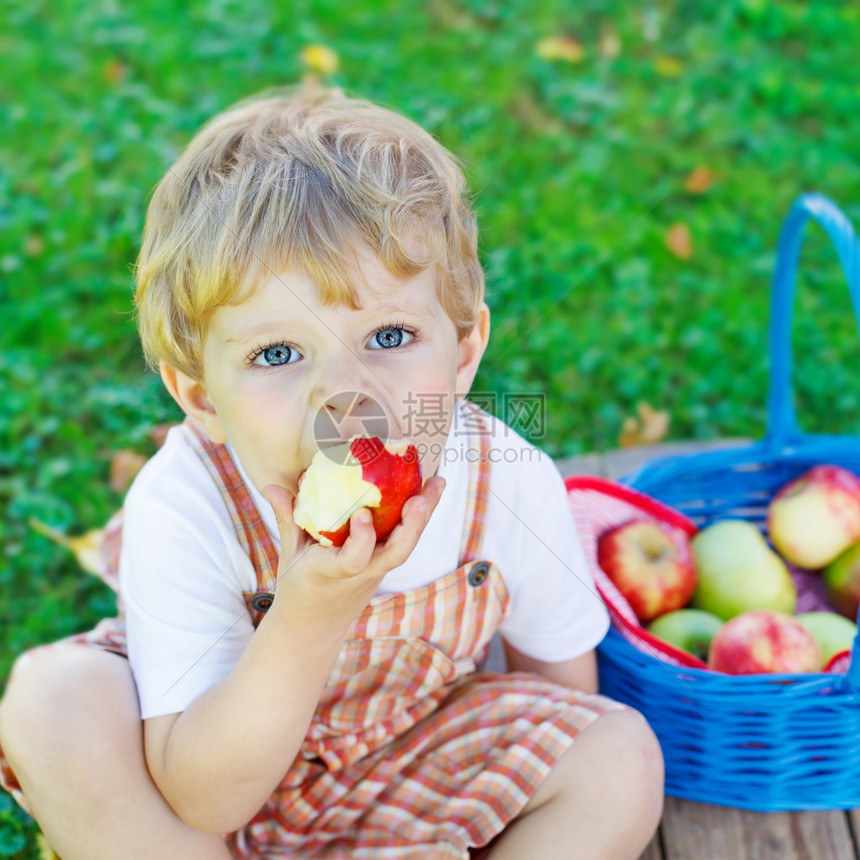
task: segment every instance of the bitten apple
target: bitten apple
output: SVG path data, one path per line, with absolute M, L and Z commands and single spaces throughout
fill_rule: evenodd
M 712 670 L 734 675 L 768 673 L 802 673 L 819 671 L 822 665 L 822 654 L 814 638 L 795 617 L 784 613 L 767 610 L 749 610 L 724 623 L 711 642 L 707 663 Z
M 349 518 L 363 506 L 370 509 L 377 540 L 384 540 L 400 521 L 403 507 L 408 498 L 420 492 L 422 483 L 418 453 L 414 445 L 401 440 L 384 442 L 377 437 L 354 436 L 347 443 L 318 451 L 309 466 L 300 476 L 293 517 L 296 524 L 324 546 L 342 546 L 349 533 Z
M 823 575 L 823 579 L 829 603 L 841 615 L 853 621 L 857 619 L 860 605 L 860 541 L 848 548 L 826 567 Z
M 642 624 L 647 623 L 659 615 L 682 607 L 688 602 L 696 586 L 696 571 L 687 536 L 683 530 L 655 520 L 634 520 L 621 524 L 604 533 L 598 540 L 598 563 L 628 602 Z
M 768 533 L 774 548 L 788 561 L 805 569 L 816 569 L 826 566 L 851 545 L 860 539 L 860 478 L 850 471 L 838 466 L 825 464 L 813 467 L 780 489 L 771 500 L 768 510 Z

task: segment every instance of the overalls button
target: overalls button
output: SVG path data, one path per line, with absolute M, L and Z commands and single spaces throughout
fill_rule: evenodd
M 271 606 L 275 596 L 269 592 L 260 592 L 253 595 L 250 599 L 251 608 L 259 612 L 266 612 Z
M 475 564 L 468 572 L 467 579 L 470 586 L 479 586 L 487 579 L 490 567 L 488 563 L 482 561 Z

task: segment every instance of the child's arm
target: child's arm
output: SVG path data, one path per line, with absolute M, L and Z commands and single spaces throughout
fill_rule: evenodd
M 358 511 L 351 520 L 351 535 L 341 549 L 309 545 L 306 537 L 292 522 L 292 502 L 285 490 L 266 491 L 278 515 L 282 552 L 275 599 L 240 660 L 225 679 L 208 690 L 182 712 L 145 720 L 145 748 L 150 773 L 164 796 L 180 817 L 201 831 L 227 833 L 245 825 L 263 805 L 295 759 L 350 624 L 372 598 L 386 572 L 403 563 L 414 548 L 440 497 L 445 482 L 438 478 L 430 478 L 420 496 L 408 500 L 402 522 L 383 545 L 377 543 L 367 510 Z
M 596 653 L 593 649 L 575 659 L 558 662 L 545 662 L 530 657 L 517 650 L 506 641 L 504 643 L 508 671 L 522 671 L 536 673 L 549 680 L 569 688 L 589 693 L 597 693 L 598 689 Z

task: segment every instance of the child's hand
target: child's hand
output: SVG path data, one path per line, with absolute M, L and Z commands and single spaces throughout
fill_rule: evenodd
M 281 538 L 281 555 L 273 609 L 279 604 L 292 615 L 303 612 L 318 613 L 321 620 L 352 622 L 374 595 L 381 581 L 389 571 L 405 562 L 415 547 L 440 498 L 446 482 L 441 477 L 431 477 L 425 483 L 420 493 L 407 500 L 402 513 L 401 521 L 386 540 L 378 543 L 369 510 L 363 507 L 351 516 L 349 537 L 341 547 L 322 547 L 293 522 L 294 497 L 284 488 L 269 484 L 263 493 L 274 509 Z

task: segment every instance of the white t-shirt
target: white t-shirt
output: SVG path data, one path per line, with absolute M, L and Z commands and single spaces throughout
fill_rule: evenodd
M 208 471 L 180 428 L 173 428 L 164 445 L 139 474 L 125 500 L 119 585 L 126 609 L 129 656 L 138 690 L 143 718 L 179 712 L 229 674 L 255 632 L 242 595 L 257 588 L 255 571 L 237 538 L 226 507 Z M 499 632 L 516 650 L 541 661 L 553 662 L 573 659 L 592 649 L 604 637 L 609 625 L 608 614 L 593 584 L 573 522 L 563 482 L 552 460 L 497 419 L 491 419 L 490 489 L 481 557 L 499 566 L 514 607 Z M 453 423 L 437 472 L 448 482 L 439 504 L 408 561 L 385 576 L 379 594 L 419 588 L 457 569 L 465 516 L 471 455 L 463 418 Z M 231 449 L 233 457 L 278 549 L 280 540 L 272 508 L 249 479 Z

